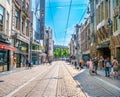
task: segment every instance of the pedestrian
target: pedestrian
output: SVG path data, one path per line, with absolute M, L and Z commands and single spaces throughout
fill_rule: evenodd
M 79 62 L 79 68 L 82 69 L 81 62 Z
M 77 61 L 74 62 L 75 68 L 76 70 L 77 68 Z
M 96 56 L 93 60 L 93 64 L 96 75 L 97 74 L 98 64 L 98 60 Z
M 29 61 L 27 57 L 26 60 L 26 67 L 29 67 Z
M 113 66 L 113 73 L 115 79 L 115 76 L 118 80 L 118 62 L 116 58 L 114 58 L 112 62 Z
M 100 69 L 104 68 L 104 61 L 103 56 L 100 56 L 99 65 Z
M 108 57 L 105 63 L 105 67 L 104 65 L 105 69 L 105 75 L 106 77 L 110 77 L 110 69 L 112 65 L 110 61 L 109 57 Z
M 29 58 L 28 63 L 28 68 L 32 69 L 31 68 L 32 66 L 31 65 L 31 60 Z
M 88 63 L 89 67 L 89 72 L 90 74 L 94 73 L 93 64 L 92 59 L 90 59 Z

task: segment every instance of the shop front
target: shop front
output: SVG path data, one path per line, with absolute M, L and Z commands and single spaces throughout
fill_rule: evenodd
M 107 57 L 111 58 L 111 52 L 109 47 L 110 45 L 110 41 L 108 41 L 101 44 L 98 44 L 97 47 L 97 51 L 98 55 L 97 53 L 98 56 L 103 56 L 103 58 L 107 58 Z
M 6 71 L 10 69 L 10 63 L 9 65 L 10 60 L 8 56 L 9 56 L 9 50 L 6 50 L 0 49 L 0 72 Z
M 39 43 L 35 42 L 33 42 L 32 45 L 32 64 L 36 65 L 39 64 L 40 59 L 39 58 Z
M 11 51 L 16 51 L 17 49 L 10 45 L 9 37 L 3 34 L 0 34 L 0 72 L 7 71 L 9 71 L 11 69 L 10 66 L 11 68 L 10 64 L 11 66 L 10 61 L 11 63 L 10 54 Z
M 16 60 L 14 60 L 15 65 L 16 64 L 16 67 L 21 67 L 26 66 L 26 61 L 28 58 L 28 54 L 29 56 L 28 51 L 29 53 L 28 49 L 29 51 L 29 45 L 26 43 L 20 40 L 16 39 L 14 39 L 14 45 L 18 50 L 12 55 L 14 56 Z M 16 62 L 16 63 L 15 63 L 15 62 Z

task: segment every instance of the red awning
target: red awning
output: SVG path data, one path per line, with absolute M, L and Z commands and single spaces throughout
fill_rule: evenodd
M 9 50 L 13 51 L 17 51 L 17 48 L 13 47 L 13 46 L 1 43 L 0 44 L 0 49 Z

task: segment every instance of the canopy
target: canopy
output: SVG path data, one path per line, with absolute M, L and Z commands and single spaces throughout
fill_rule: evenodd
M 0 49 L 9 50 L 13 51 L 17 51 L 17 48 L 14 47 L 10 45 L 2 43 L 0 43 Z

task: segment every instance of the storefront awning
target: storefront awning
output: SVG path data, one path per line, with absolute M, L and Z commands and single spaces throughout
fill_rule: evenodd
M 0 43 L 0 49 L 9 50 L 13 51 L 17 51 L 17 48 L 14 47 L 10 45 L 2 43 Z

